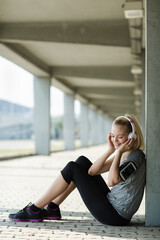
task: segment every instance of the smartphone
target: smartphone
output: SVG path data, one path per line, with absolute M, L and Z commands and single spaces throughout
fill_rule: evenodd
M 122 165 L 120 168 L 119 174 L 123 181 L 125 181 L 130 175 L 131 177 L 131 173 L 132 175 L 136 170 L 137 169 L 134 163 L 132 162 L 127 163 L 124 167 Z

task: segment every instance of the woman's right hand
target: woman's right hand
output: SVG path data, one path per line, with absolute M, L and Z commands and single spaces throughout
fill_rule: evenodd
M 115 150 L 115 148 L 111 139 L 111 132 L 109 132 L 108 137 L 108 146 L 109 150 L 113 153 Z
M 131 151 L 133 147 L 134 141 L 136 141 L 132 138 L 133 139 L 129 139 L 119 147 L 118 151 L 122 153 L 120 154 L 122 154 L 127 151 Z

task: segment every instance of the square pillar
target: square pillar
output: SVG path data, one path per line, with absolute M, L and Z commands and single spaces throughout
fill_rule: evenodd
M 88 112 L 88 106 L 82 103 L 81 102 L 80 117 L 80 130 L 81 142 L 81 146 L 84 147 L 88 147 L 89 133 L 89 127 Z
M 142 58 L 143 67 L 142 65 L 143 69 L 142 80 L 142 97 L 141 102 L 142 100 L 141 109 L 141 126 L 144 139 L 145 139 L 145 123 L 146 125 L 145 120 L 146 122 L 145 115 L 145 52 L 143 49 Z
M 103 143 L 106 143 L 107 141 L 108 130 L 107 125 L 107 120 L 104 114 L 103 117 Z
M 34 76 L 34 124 L 35 140 L 35 144 L 36 154 L 41 155 L 49 155 L 50 151 L 50 79 L 48 78 L 42 78 Z
M 112 125 L 113 120 L 108 117 L 108 115 L 106 115 L 105 118 L 105 127 L 106 137 L 106 141 L 107 139 L 108 133 L 111 131 Z
M 98 139 L 98 144 L 103 144 L 104 142 L 104 126 L 103 117 L 101 113 L 98 113 L 98 137 L 97 135 Z
M 73 150 L 75 148 L 74 143 L 75 137 L 74 130 L 75 132 L 74 115 L 74 96 L 64 93 L 64 111 L 63 128 L 63 133 L 65 148 L 67 150 Z
M 146 40 L 146 89 L 145 93 L 146 97 L 146 157 L 147 161 L 146 188 L 146 226 L 160 226 L 160 182 L 159 184 L 160 176 L 160 146 L 159 148 L 160 140 L 160 110 L 159 112 L 160 104 L 160 50 L 159 46 L 160 32 L 160 0 L 146 0 L 146 21 L 147 25 Z
M 91 119 L 90 117 L 91 123 L 90 121 L 91 129 L 91 139 L 92 145 L 97 145 L 98 143 L 98 137 L 97 139 L 98 131 L 98 116 L 96 111 L 95 110 L 91 110 Z

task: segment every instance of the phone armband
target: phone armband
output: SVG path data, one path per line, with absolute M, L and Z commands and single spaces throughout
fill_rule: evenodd
M 126 163 L 121 165 L 119 169 L 119 174 L 123 181 L 124 181 L 129 177 L 135 172 L 137 168 L 135 164 L 132 162 L 128 162 Z

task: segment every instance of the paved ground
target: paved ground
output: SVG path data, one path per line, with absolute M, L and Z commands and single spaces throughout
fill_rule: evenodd
M 144 200 L 139 210 L 134 217 L 130 225 L 126 227 L 115 227 L 102 225 L 93 218 L 86 208 L 81 199 L 77 190 L 74 191 L 64 202 L 61 206 L 61 209 L 63 218 L 59 221 L 53 221 L 47 220 L 41 223 L 16 223 L 8 220 L 8 214 L 14 212 L 28 204 L 30 201 L 32 202 L 36 200 L 57 175 L 60 169 L 70 160 L 75 160 L 78 156 L 83 154 L 93 161 L 97 159 L 105 150 L 105 146 L 92 147 L 87 149 L 80 149 L 75 151 L 61 152 L 55 153 L 50 156 L 37 156 L 4 161 L 0 161 L 0 240 L 6 239 L 41 240 L 45 240 L 74 239 L 78 240 L 87 239 L 91 240 L 96 239 L 107 239 L 116 240 L 121 239 L 126 240 L 138 239 L 136 240 L 150 239 L 148 240 L 156 239 L 160 239 L 160 227 L 145 227 L 144 206 Z M 105 173 L 103 178 L 107 178 Z

